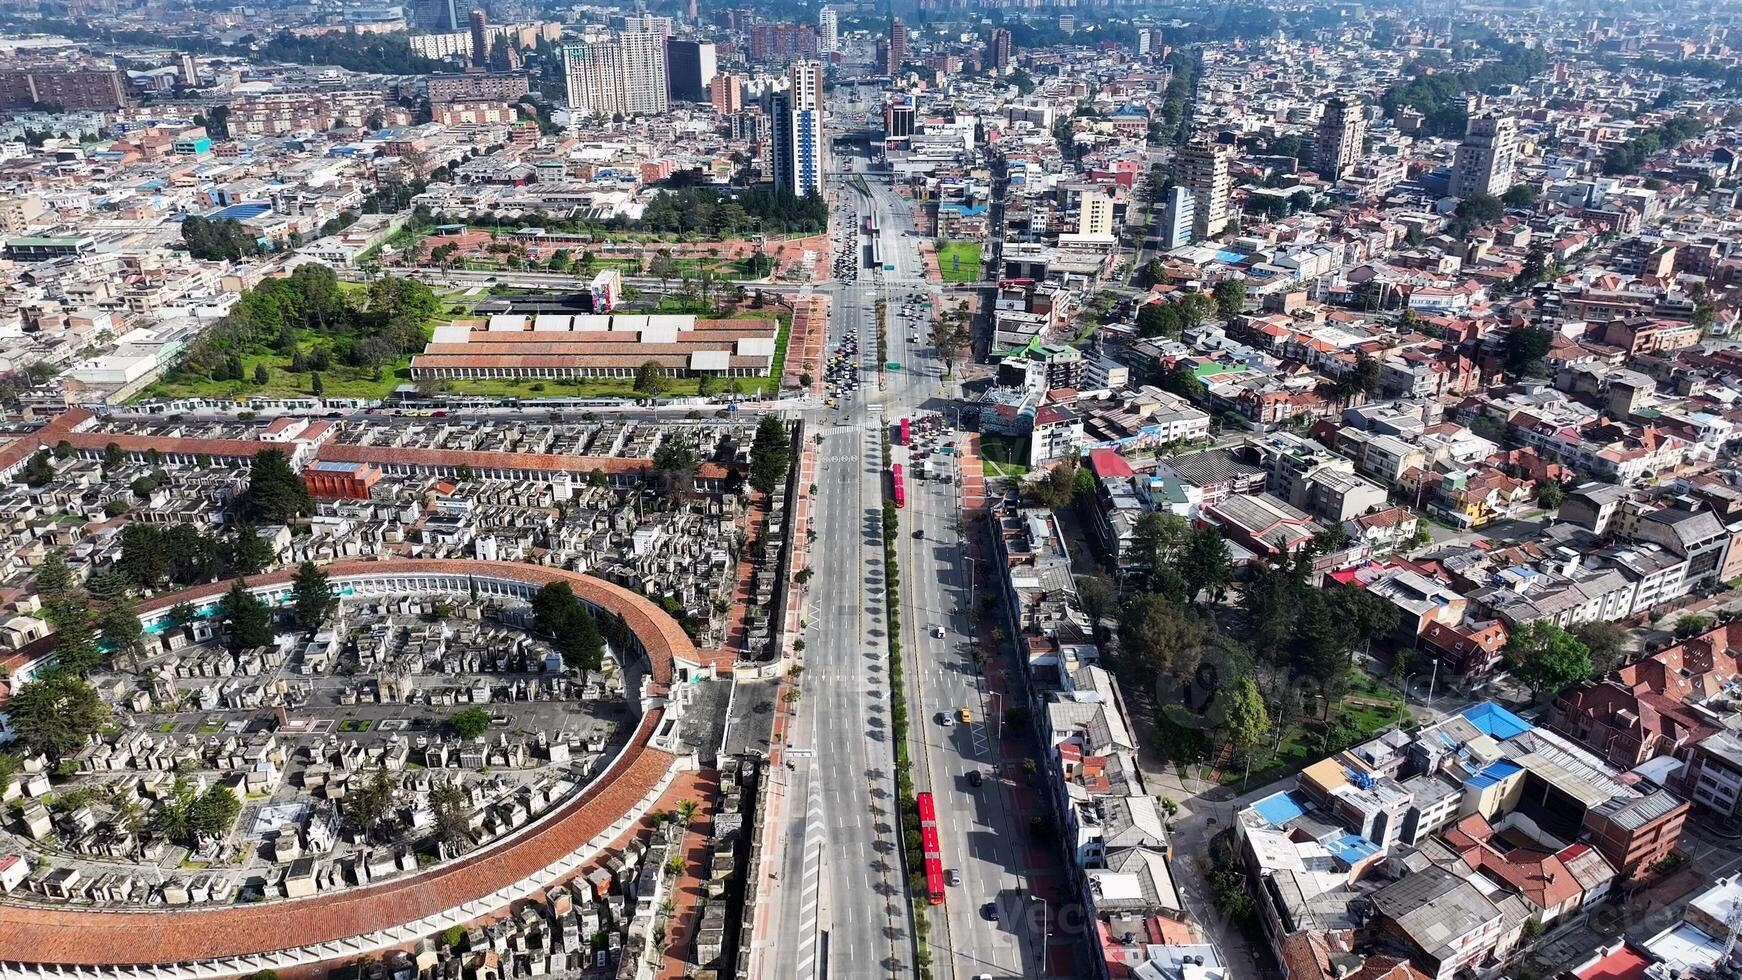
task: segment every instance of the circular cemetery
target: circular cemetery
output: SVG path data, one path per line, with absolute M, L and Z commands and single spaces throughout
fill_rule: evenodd
M 313 633 L 295 627 L 290 570 L 248 579 L 248 591 L 275 613 L 271 642 L 242 649 L 218 623 L 228 581 L 142 602 L 146 653 L 88 678 L 109 711 L 103 730 L 57 760 L 24 756 L 5 791 L 7 811 L 0 842 L 0 971 L 55 976 L 70 968 L 112 975 L 212 976 L 305 966 L 403 944 L 477 918 L 574 875 L 599 858 L 651 809 L 676 773 L 674 692 L 700 667 L 694 646 L 672 617 L 640 594 L 589 576 L 524 563 L 404 559 L 324 565 L 337 606 Z M 549 583 L 562 583 L 600 629 L 603 657 L 579 666 L 534 631 L 534 600 Z

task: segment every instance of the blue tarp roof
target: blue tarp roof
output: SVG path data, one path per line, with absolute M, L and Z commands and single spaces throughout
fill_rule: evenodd
M 1347 864 L 1353 865 L 1378 853 L 1380 847 L 1365 838 L 1354 834 L 1345 834 L 1326 842 L 1325 846 L 1332 855 Z
M 1534 726 L 1510 711 L 1492 701 L 1483 701 L 1464 710 L 1461 714 L 1483 733 L 1503 741 L 1533 730 Z
M 1304 809 L 1286 790 L 1252 803 L 1253 809 L 1270 824 L 1280 827 L 1288 821 L 1304 815 Z
M 1507 760 L 1499 760 L 1489 765 L 1468 780 L 1469 785 L 1479 788 L 1488 788 L 1522 771 L 1522 767 L 1515 763 Z

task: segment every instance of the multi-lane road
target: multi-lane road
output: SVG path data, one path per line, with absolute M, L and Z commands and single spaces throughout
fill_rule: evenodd
M 881 512 L 888 479 L 881 458 L 882 437 L 900 418 L 938 411 L 951 420 L 959 389 L 930 343 L 930 319 L 916 304 L 941 302 L 940 287 L 925 280 L 911 204 L 873 173 L 862 190 L 845 180 L 834 190 L 842 243 L 857 260 L 864 240 L 853 235 L 867 213 L 876 216 L 881 258 L 895 269 L 861 269 L 858 280 L 826 286 L 833 298 L 829 349 L 857 335 L 863 383 L 834 409 L 809 413 L 807 437 L 818 436 L 813 561 L 797 717 L 788 741 L 792 766 L 778 775 L 786 781 L 785 849 L 775 893 L 777 938 L 759 973 L 767 977 L 909 977 L 915 975 L 913 934 L 894 785 Z M 964 546 L 959 480 L 920 480 L 911 464 L 896 551 L 900 569 L 904 665 L 915 789 L 935 794 L 944 864 L 960 877 L 943 904 L 927 910 L 931 975 L 959 980 L 1038 976 L 1040 939 L 1023 875 L 1014 793 L 999 766 L 1002 705 L 988 693 L 973 655 L 969 570 Z M 887 317 L 887 367 L 876 358 L 878 303 Z M 846 160 L 848 170 L 864 174 L 866 159 Z M 964 724 L 952 720 L 965 707 L 973 720 Z

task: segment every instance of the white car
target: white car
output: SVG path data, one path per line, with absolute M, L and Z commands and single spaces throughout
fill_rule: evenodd
M 933 627 L 933 636 L 939 638 L 943 638 L 946 634 L 945 628 L 940 625 Z

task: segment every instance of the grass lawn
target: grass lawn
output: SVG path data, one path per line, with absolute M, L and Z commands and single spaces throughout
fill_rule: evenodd
M 245 400 L 251 396 L 281 396 L 312 395 L 312 372 L 290 372 L 290 356 L 262 346 L 242 353 L 244 379 L 219 381 L 199 374 L 169 374 L 150 386 L 135 399 L 183 398 L 188 397 Z M 409 364 L 413 355 L 405 354 L 376 371 L 368 367 L 343 365 L 334 359 L 321 375 L 324 398 L 384 399 L 398 386 L 410 382 Z M 425 339 L 433 326 L 471 315 L 469 306 L 448 296 L 439 313 L 426 324 Z M 306 353 L 329 339 L 313 329 L 298 330 L 298 347 Z M 340 280 L 337 287 L 346 295 L 366 291 L 367 284 Z M 264 384 L 255 382 L 255 369 L 262 364 L 267 368 L 267 378 Z
M 1331 724 L 1338 724 L 1355 733 L 1355 743 L 1410 717 L 1401 696 L 1358 668 L 1351 670 L 1348 694 L 1330 710 Z M 1252 774 L 1246 785 L 1257 786 L 1279 779 L 1325 756 L 1321 749 L 1324 726 L 1315 718 L 1293 727 L 1279 745 L 1274 755 L 1263 755 L 1253 760 Z M 1222 772 L 1221 780 L 1224 785 L 1240 783 L 1244 774 L 1244 768 L 1231 768 Z M 1353 699 L 1384 701 L 1385 705 L 1354 703 Z
M 939 267 L 943 280 L 947 282 L 970 282 L 979 280 L 981 273 L 981 243 L 977 241 L 949 241 L 938 252 Z
M 242 355 L 244 379 L 219 381 L 199 374 L 167 375 L 138 396 L 143 399 L 194 397 L 243 400 L 253 395 L 311 395 L 313 372 L 296 373 L 289 370 L 290 356 L 268 349 L 248 351 Z M 386 397 L 397 386 L 410 381 L 409 366 L 412 355 L 406 354 L 382 367 L 379 374 L 366 366 L 348 366 L 334 360 L 326 371 L 321 372 L 324 397 L 377 399 Z M 298 346 L 305 352 L 317 346 L 322 338 L 314 330 L 299 331 Z M 266 366 L 268 378 L 264 384 L 255 382 L 255 370 L 258 365 Z
M 989 475 L 1018 477 L 1027 473 L 1028 469 L 1025 462 L 1029 452 L 1028 438 L 1012 438 L 988 433 L 981 437 L 980 447 L 982 460 Z

